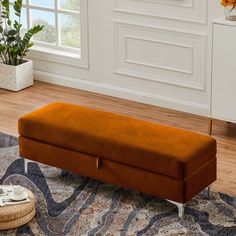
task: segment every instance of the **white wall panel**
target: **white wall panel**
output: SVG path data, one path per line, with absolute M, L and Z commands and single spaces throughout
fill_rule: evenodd
M 153 28 L 116 22 L 115 25 L 115 63 L 115 72 L 121 74 L 134 77 L 145 80 L 150 80 L 200 90 L 205 90 L 206 74 L 206 34 L 183 32 L 165 28 Z
M 190 21 L 200 23 L 207 23 L 207 10 L 208 0 L 115 0 L 115 7 L 116 11 L 124 12 L 128 12 L 134 14 L 144 15 L 157 17 L 161 17 L 180 20 L 185 21 Z

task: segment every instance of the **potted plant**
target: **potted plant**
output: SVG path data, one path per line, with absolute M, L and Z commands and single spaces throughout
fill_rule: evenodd
M 221 0 L 221 4 L 225 7 L 225 15 L 227 20 L 236 21 L 236 0 Z
M 13 6 L 15 16 L 17 20 L 10 19 L 10 0 L 0 0 L 0 10 L 1 14 L 0 25 L 0 82 L 0 88 L 2 88 L 14 91 L 18 91 L 27 87 L 33 85 L 33 65 L 32 61 L 26 60 L 24 58 L 29 50 L 34 44 L 30 41 L 32 37 L 43 29 L 43 26 L 39 25 L 34 25 L 31 29 L 27 30 L 23 37 L 21 34 L 22 25 L 21 22 L 22 0 L 18 0 L 14 1 Z

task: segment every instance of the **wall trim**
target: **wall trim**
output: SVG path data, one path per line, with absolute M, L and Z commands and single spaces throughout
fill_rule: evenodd
M 142 0 L 143 2 L 156 3 L 162 5 L 173 6 L 183 8 L 194 8 L 194 2 L 195 4 L 194 0 L 191 0 L 191 3 L 190 4 L 180 5 L 175 2 L 173 2 L 169 3 L 165 1 L 167 0 Z M 135 1 L 141 1 L 139 0 L 132 0 Z
M 157 40 L 145 38 L 140 36 L 140 37 L 130 35 L 126 35 L 125 37 L 126 45 L 125 51 L 126 49 L 126 56 L 125 61 L 128 63 L 145 66 L 153 68 L 166 70 L 175 72 L 182 73 L 186 74 L 193 75 L 193 46 L 176 43 L 169 42 L 167 41 Z M 182 70 L 174 68 L 162 66 L 159 66 L 148 63 L 144 63 L 133 60 L 128 59 L 127 53 L 128 55 L 128 47 L 127 49 L 128 42 L 127 44 L 128 39 L 132 39 L 144 41 L 148 42 L 157 43 L 165 45 L 176 46 L 189 49 L 191 50 L 192 57 L 191 70 Z
M 191 113 L 194 114 L 206 116 L 209 116 L 209 106 L 180 100 L 151 94 L 139 91 L 132 90 L 116 86 L 98 83 L 70 77 L 55 74 L 36 70 L 34 73 L 34 79 L 40 81 L 60 85 L 73 88 L 79 89 L 91 92 L 99 93 L 110 96 L 126 99 L 139 102 L 158 106 Z
M 174 29 L 166 27 L 155 27 L 151 25 L 141 25 L 119 20 L 114 20 L 114 43 L 115 47 L 114 62 L 114 73 L 117 74 L 131 77 L 144 80 L 148 80 L 165 84 L 172 85 L 180 87 L 194 89 L 192 90 L 204 91 L 206 90 L 207 72 L 206 62 L 207 60 L 207 34 L 205 33 L 194 31 L 188 31 L 180 29 Z M 183 83 L 181 80 L 177 79 L 168 78 L 164 76 L 156 76 L 155 78 L 147 74 L 140 73 L 139 71 L 135 71 L 121 67 L 119 63 L 119 53 L 118 46 L 119 42 L 118 38 L 119 34 L 119 27 L 127 28 L 133 30 L 133 29 L 138 30 L 149 31 L 155 33 L 157 32 L 171 35 L 175 34 L 179 36 L 188 38 L 197 39 L 202 42 L 202 60 L 201 65 L 202 71 L 201 69 L 202 76 L 198 77 L 201 78 L 197 83 L 193 81 L 187 81 L 187 83 Z M 125 34 L 123 38 L 135 38 L 146 41 L 155 41 L 155 40 L 141 37 L 133 36 L 129 34 Z M 182 71 L 175 71 L 181 73 L 185 73 Z M 125 49 L 127 56 L 127 46 Z M 194 57 L 194 51 L 191 56 Z M 132 64 L 138 64 L 136 61 Z M 141 64 L 144 66 L 149 66 L 147 65 Z M 166 70 L 168 68 L 161 68 Z M 179 43 L 175 45 L 180 45 Z M 125 60 L 127 61 L 127 57 Z M 193 63 L 193 57 L 192 60 Z
M 208 0 L 204 0 L 206 2 L 204 3 L 205 9 L 205 13 L 203 17 L 201 18 L 192 18 L 185 16 L 184 17 L 180 16 L 172 15 L 168 15 L 165 11 L 165 14 L 161 14 L 160 12 L 152 13 L 154 12 L 145 12 L 134 9 L 131 9 L 119 6 L 119 0 L 115 0 L 114 12 L 121 13 L 129 14 L 138 15 L 146 17 L 151 17 L 167 19 L 180 21 L 192 23 L 202 24 L 206 25 L 207 24 L 208 14 Z M 163 2 L 154 2 L 145 0 L 141 0 L 141 1 L 146 2 L 170 6 L 175 6 L 172 4 L 167 4 Z M 194 1 L 193 5 L 194 8 L 195 3 Z M 195 1 L 199 1 L 200 0 L 195 0 Z M 184 6 L 180 6 L 178 7 L 182 7 Z

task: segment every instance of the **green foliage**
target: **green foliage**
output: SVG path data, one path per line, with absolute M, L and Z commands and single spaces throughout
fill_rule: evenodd
M 29 48 L 33 46 L 33 43 L 30 41 L 33 36 L 43 30 L 44 26 L 40 25 L 36 25 L 27 31 L 22 38 L 20 34 L 22 28 L 21 19 L 22 4 L 22 0 L 18 0 L 14 1 L 13 6 L 14 12 L 18 19 L 13 22 L 10 18 L 10 0 L 1 0 L 0 3 L 1 18 L 0 23 L 0 56 L 2 63 L 15 66 L 23 63 L 23 60 L 29 50 Z
M 66 18 L 66 23 L 61 25 L 61 41 L 63 45 L 72 47 L 76 48 L 80 48 L 80 29 L 79 31 L 80 25 L 80 17 L 68 16 Z M 63 1 L 61 0 L 62 8 L 65 9 L 69 10 L 80 11 L 80 0 L 69 0 Z
M 80 11 L 80 0 L 61 0 L 61 4 L 63 9 L 78 11 Z
M 34 35 L 34 40 L 41 41 L 41 42 L 45 42 L 53 44 L 56 42 L 56 30 L 54 26 L 49 24 L 48 22 L 43 19 L 37 19 L 33 21 L 33 25 L 44 25 L 44 30 L 35 36 Z
M 61 27 L 61 39 L 62 45 L 71 47 L 76 48 L 80 48 L 80 21 L 79 17 L 69 16 L 69 15 L 64 18 L 65 20 Z

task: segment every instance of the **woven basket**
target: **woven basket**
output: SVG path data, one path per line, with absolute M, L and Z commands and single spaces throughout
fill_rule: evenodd
M 35 213 L 35 209 L 34 209 L 26 215 L 18 219 L 4 222 L 0 222 L 0 230 L 6 230 L 16 228 L 21 226 L 31 221 L 34 217 L 36 212 Z
M 28 194 L 30 201 L 30 202 L 20 204 L 16 205 L 10 205 L 2 207 L 0 207 L 0 230 L 5 230 L 9 229 L 16 228 L 27 223 L 32 220 L 32 219 L 35 215 L 35 200 L 34 196 L 32 192 L 26 189 L 25 190 Z

